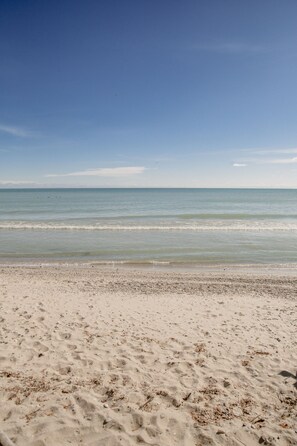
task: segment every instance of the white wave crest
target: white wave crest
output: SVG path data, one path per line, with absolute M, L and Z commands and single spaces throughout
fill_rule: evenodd
M 191 224 L 174 224 L 168 225 L 164 224 L 148 225 L 125 225 L 107 224 L 103 225 L 97 224 L 74 224 L 52 223 L 30 222 L 4 222 L 0 223 L 0 230 L 24 230 L 59 231 L 118 231 L 134 232 L 138 231 L 175 232 L 173 231 L 182 232 L 191 231 L 195 232 L 212 231 L 253 231 L 262 232 L 266 231 L 297 232 L 297 223 L 281 222 L 231 222 L 207 222 Z

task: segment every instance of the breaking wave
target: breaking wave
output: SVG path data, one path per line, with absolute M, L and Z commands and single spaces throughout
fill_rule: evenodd
M 148 224 L 99 224 L 69 224 L 52 222 L 26 222 L 22 221 L 12 222 L 0 222 L 0 230 L 26 230 L 33 231 L 37 230 L 42 231 L 109 231 L 138 232 L 148 231 L 163 232 L 184 232 L 191 231 L 195 232 L 212 231 L 254 231 L 261 232 L 268 231 L 297 232 L 297 222 L 253 221 L 236 221 L 232 222 L 220 221 L 206 221 L 187 224 L 177 223 L 168 224 L 164 223 Z

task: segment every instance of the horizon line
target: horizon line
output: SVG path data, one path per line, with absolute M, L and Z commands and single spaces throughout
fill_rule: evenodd
M 136 187 L 117 187 L 103 186 L 99 187 L 83 186 L 74 186 L 70 187 L 60 186 L 47 187 L 0 187 L 0 191 L 15 190 L 71 190 L 77 190 L 81 189 L 90 190 L 141 190 L 146 190 L 159 189 L 172 190 L 176 189 L 181 190 L 187 189 L 188 190 L 206 190 L 210 189 L 215 190 L 232 190 L 236 189 L 243 190 L 297 190 L 297 186 L 295 187 L 259 187 L 255 186 L 245 187 L 203 187 L 205 186 L 199 187 L 166 186 Z

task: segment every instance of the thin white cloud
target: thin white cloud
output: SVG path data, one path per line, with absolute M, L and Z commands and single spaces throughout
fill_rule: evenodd
M 256 53 L 262 53 L 266 51 L 265 47 L 259 45 L 246 43 L 236 42 L 224 42 L 222 43 L 207 43 L 195 45 L 194 49 L 201 51 L 206 51 L 211 52 L 231 54 Z
M 0 179 L 0 185 L 4 186 L 15 185 L 34 185 L 38 184 L 32 181 L 11 180 L 7 180 L 1 181 Z
M 276 154 L 297 154 L 297 148 L 280 148 L 278 149 L 250 149 L 246 150 L 249 151 L 252 153 L 262 155 L 271 154 L 275 153 Z
M 244 164 L 247 162 L 250 164 L 261 165 L 274 164 L 278 165 L 297 164 L 297 157 L 294 157 L 290 158 L 279 158 L 275 159 L 267 158 L 249 158 L 242 160 L 242 163 L 235 163 L 238 165 L 235 167 L 239 167 L 239 164 Z M 232 165 L 235 166 L 235 164 Z
M 88 170 L 63 174 L 50 174 L 44 175 L 47 177 L 66 177 L 87 176 L 110 177 L 125 177 L 133 175 L 142 174 L 146 168 L 142 166 L 133 166 L 131 167 L 126 167 L 104 168 L 88 169 Z
M 277 159 L 264 161 L 263 163 L 274 164 L 297 164 L 297 157 L 292 157 L 294 158 Z
M 288 155 L 293 154 L 291 155 L 297 154 L 297 148 L 262 149 L 245 149 L 240 151 L 249 153 L 254 155 L 254 157 L 241 157 L 237 162 L 232 165 L 235 167 L 243 167 L 249 164 L 261 165 L 268 164 L 284 165 L 288 164 L 297 164 L 297 156 L 292 157 L 274 158 L 272 154 L 279 155 Z
M 2 124 L 0 124 L 0 132 L 6 133 L 14 136 L 21 137 L 28 137 L 32 136 L 32 133 L 22 128 L 13 126 L 9 126 Z

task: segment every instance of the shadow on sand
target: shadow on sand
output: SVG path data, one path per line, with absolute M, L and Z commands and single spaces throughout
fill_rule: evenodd
M 278 374 L 284 377 L 289 377 L 295 379 L 295 383 L 293 384 L 296 389 L 297 389 L 297 372 L 296 375 L 294 375 L 291 373 L 287 371 L 282 371 Z

